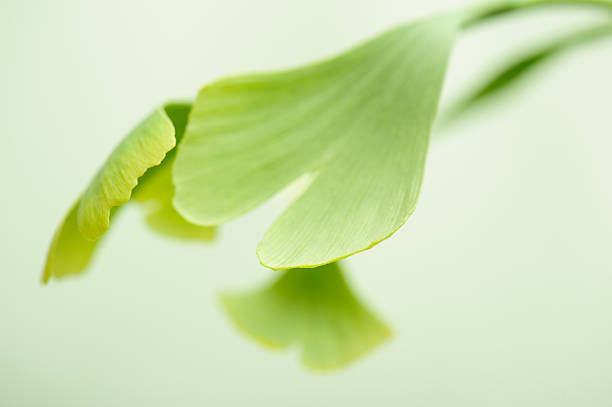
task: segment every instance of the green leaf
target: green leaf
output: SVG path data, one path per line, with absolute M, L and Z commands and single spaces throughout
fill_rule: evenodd
M 508 62 L 482 84 L 478 86 L 463 99 L 450 108 L 442 117 L 441 124 L 447 124 L 461 116 L 491 98 L 506 92 L 539 67 L 561 53 L 587 42 L 612 34 L 612 23 L 605 23 L 574 32 L 556 39 L 512 61 Z
M 240 329 L 259 342 L 270 347 L 283 348 L 295 344 L 302 349 L 302 360 L 305 365 L 315 369 L 329 369 L 341 367 L 357 359 L 372 350 L 390 337 L 391 333 L 389 328 L 360 303 L 347 284 L 337 263 L 311 269 L 295 269 L 286 271 L 270 286 L 246 294 L 222 296 L 222 302 L 228 314 Z
M 80 199 L 71 209 L 57 230 L 53 238 L 49 251 L 42 279 L 45 284 L 51 277 L 60 278 L 69 275 L 77 274 L 85 270 L 90 261 L 98 242 L 85 239 L 80 233 L 77 226 L 77 216 Z
M 185 136 L 178 149 L 174 180 L 176 186 L 175 207 L 190 222 L 205 225 L 216 225 L 237 217 L 257 206 L 304 174 L 314 174 L 314 180 L 309 187 L 276 221 L 266 233 L 258 248 L 259 259 L 265 266 L 276 269 L 323 265 L 369 248 L 391 235 L 406 221 L 415 208 L 422 180 L 430 130 L 435 116 L 448 58 L 457 28 L 457 16 L 445 15 L 398 27 L 340 56 L 322 63 L 280 73 L 245 76 L 224 79 L 203 88 L 194 104 Z
M 147 183 L 142 184 L 143 188 L 135 188 L 133 196 L 134 200 L 142 204 L 147 212 L 146 221 L 149 226 L 156 231 L 164 235 L 182 239 L 210 241 L 215 237 L 215 227 L 200 226 L 188 222 L 176 211 L 172 203 L 172 199 L 174 192 L 174 186 L 172 183 L 172 167 L 171 163 L 166 166 L 165 164 L 156 168 L 155 175 L 147 179 Z
M 184 103 L 174 103 L 157 110 L 132 132 L 126 138 L 117 148 L 87 190 L 89 202 L 88 207 L 99 209 L 96 225 L 107 224 L 102 229 L 107 230 L 110 220 L 105 217 L 113 218 L 119 207 L 109 206 L 108 193 L 116 193 L 115 198 L 120 196 L 129 198 L 133 191 L 126 188 L 135 186 L 133 196 L 148 209 L 147 222 L 153 229 L 163 234 L 182 238 L 208 241 L 214 237 L 214 228 L 197 226 L 186 222 L 174 209 L 171 203 L 174 190 L 171 180 L 172 167 L 175 155 L 175 149 L 170 150 L 163 158 L 162 151 L 176 143 L 167 139 L 169 135 L 178 140 L 183 136 L 186 122 L 191 105 Z M 84 237 L 79 228 L 79 215 L 84 204 L 80 198 L 63 221 L 56 232 L 49 250 L 42 281 L 46 283 L 52 277 L 58 278 L 81 273 L 86 269 L 100 240 L 91 240 Z M 140 171 L 135 169 L 153 165 L 160 156 L 163 160 L 161 164 L 148 169 L 143 176 L 132 182 L 132 175 Z M 151 151 L 156 151 L 159 157 L 152 159 Z M 171 128 L 166 125 L 169 120 Z
M 175 130 L 170 118 L 162 108 L 156 110 L 129 134 L 112 153 L 83 194 L 78 210 L 77 221 L 79 230 L 84 237 L 91 240 L 97 240 L 109 227 L 110 213 L 112 208 L 123 204 L 130 199 L 132 190 L 136 187 L 139 177 L 143 175 L 147 169 L 160 164 L 166 155 L 175 145 Z

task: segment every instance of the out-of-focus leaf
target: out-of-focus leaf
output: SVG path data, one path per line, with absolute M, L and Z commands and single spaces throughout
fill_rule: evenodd
M 153 176 L 147 178 L 147 182 L 142 184 L 143 188 L 137 188 L 134 192 L 134 199 L 143 205 L 144 209 L 147 211 L 146 222 L 151 228 L 160 233 L 169 236 L 184 239 L 210 241 L 215 237 L 215 227 L 207 226 L 201 226 L 190 223 L 183 218 L 174 208 L 172 202 L 172 197 L 174 193 L 174 187 L 172 183 L 172 172 L 171 170 L 172 162 L 166 166 L 165 161 L 155 173 Z
M 73 274 L 77 274 L 84 270 L 87 266 L 98 242 L 85 239 L 80 233 L 77 226 L 77 215 L 80 199 L 71 209 L 57 230 L 52 240 L 43 274 L 42 280 L 45 284 L 52 277 L 59 278 Z
M 435 116 L 448 58 L 458 26 L 456 15 L 444 15 L 400 26 L 350 51 L 328 61 L 285 72 L 237 77 L 221 80 L 203 88 L 194 104 L 184 139 L 179 146 L 174 172 L 174 182 L 177 188 L 174 203 L 179 213 L 193 223 L 204 225 L 220 224 L 247 212 L 305 174 L 314 174 L 314 180 L 307 189 L 275 222 L 265 234 L 258 248 L 259 259 L 265 266 L 276 269 L 316 266 L 332 262 L 369 248 L 388 237 L 404 223 L 414 210 L 420 189 L 431 126 Z
M 339 368 L 357 359 L 373 349 L 390 337 L 390 329 L 360 303 L 347 284 L 337 263 L 333 263 L 313 269 L 295 269 L 286 271 L 270 286 L 245 294 L 222 296 L 222 301 L 228 314 L 241 330 L 264 345 L 280 348 L 288 347 L 293 344 L 302 348 L 302 362 L 311 368 L 320 369 Z
M 130 185 L 137 186 L 134 190 L 134 197 L 148 208 L 147 223 L 157 231 L 170 236 L 200 240 L 210 240 L 214 235 L 214 228 L 189 224 L 175 211 L 171 204 L 174 188 L 171 182 L 171 170 L 174 159 L 174 149 L 168 152 L 160 165 L 150 168 L 144 175 L 133 182 L 131 178 L 136 172 L 135 168 L 142 168 L 153 164 L 151 151 L 156 151 L 161 155 L 161 150 L 176 143 L 165 138 L 169 135 L 180 140 L 183 134 L 191 104 L 176 103 L 167 105 L 162 109 L 158 109 L 120 144 L 104 167 L 93 182 L 98 186 L 88 188 L 91 208 L 105 208 L 99 212 L 98 220 L 103 223 L 106 215 L 102 216 L 107 210 L 111 219 L 119 208 L 106 205 L 111 202 L 102 196 L 114 193 L 118 196 L 129 197 L 133 191 L 125 189 Z M 52 277 L 58 278 L 83 272 L 88 265 L 100 240 L 91 240 L 84 237 L 79 228 L 78 216 L 84 200 L 79 199 L 63 221 L 56 232 L 49 250 L 42 281 L 46 282 Z M 119 177 L 117 189 L 113 185 L 113 176 Z M 95 202 L 96 197 L 101 199 L 105 202 Z M 171 130 L 167 126 L 166 121 L 170 122 Z M 144 151 L 145 157 L 137 156 Z M 111 220 L 106 220 L 107 228 Z
M 485 83 L 480 85 L 466 97 L 448 110 L 441 118 L 441 124 L 449 123 L 473 108 L 492 97 L 503 93 L 519 82 L 538 67 L 547 62 L 553 57 L 578 45 L 612 34 L 612 23 L 606 23 L 574 32 L 553 41 L 511 62 L 490 77 Z
M 612 0 L 571 0 L 567 1 L 559 0 L 501 0 L 497 1 L 477 2 L 471 6 L 463 8 L 463 13 L 461 25 L 463 30 L 489 21 L 490 19 L 509 14 L 528 10 L 532 8 L 547 7 L 565 4 L 571 6 L 588 6 L 588 8 L 599 8 L 604 11 L 610 11 L 612 4 Z

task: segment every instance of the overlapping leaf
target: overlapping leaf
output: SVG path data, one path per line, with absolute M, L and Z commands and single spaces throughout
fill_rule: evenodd
M 227 312 L 240 328 L 250 336 L 267 346 L 284 348 L 294 344 L 302 349 L 302 360 L 305 365 L 317 369 L 339 368 L 362 356 L 384 342 L 391 334 L 389 328 L 360 303 L 347 284 L 337 263 L 333 263 L 313 269 L 296 269 L 285 271 L 280 278 L 268 287 L 245 294 L 223 296 L 222 300 Z
M 174 211 L 171 201 L 174 188 L 171 182 L 171 174 L 174 155 L 175 136 L 179 140 L 184 132 L 185 125 L 190 108 L 190 104 L 169 104 L 163 109 L 156 110 L 122 141 L 96 176 L 81 198 L 72 208 L 58 228 L 50 247 L 43 275 L 44 283 L 52 277 L 58 278 L 72 274 L 77 274 L 85 270 L 93 255 L 103 233 L 107 229 L 116 209 L 130 199 L 133 189 L 138 200 L 147 204 L 150 208 L 147 220 L 152 227 L 162 233 L 185 238 L 208 240 L 212 238 L 214 229 L 190 224 Z
M 150 168 L 139 180 L 138 186 L 134 189 L 133 198 L 145 206 L 148 211 L 146 220 L 150 227 L 162 234 L 183 239 L 210 241 L 214 236 L 215 228 L 195 225 L 186 221 L 175 209 L 172 203 L 175 188 L 172 182 L 172 172 L 176 154 L 176 148 L 167 153 L 162 165 Z M 164 109 L 172 121 L 175 129 L 177 144 L 183 138 L 191 104 L 167 104 Z
M 183 142 L 179 146 L 174 173 L 176 209 L 189 221 L 203 225 L 216 225 L 237 217 L 255 207 L 303 175 L 310 173 L 315 175 L 312 184 L 276 221 L 266 233 L 258 248 L 258 254 L 263 264 L 272 268 L 311 267 L 328 263 L 368 248 L 389 236 L 403 224 L 414 210 L 421 185 L 430 130 L 436 111 L 447 62 L 457 27 L 457 18 L 453 15 L 444 15 L 398 27 L 338 57 L 325 62 L 290 71 L 225 79 L 203 88 L 194 105 Z

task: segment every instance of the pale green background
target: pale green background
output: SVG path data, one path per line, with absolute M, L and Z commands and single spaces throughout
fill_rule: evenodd
M 207 81 L 232 73 L 288 67 L 337 52 L 397 22 L 460 4 L 445 0 L 267 1 L 0 1 L 0 123 L 2 128 L 0 262 L 0 406 L 373 406 L 578 406 L 603 407 L 612 405 L 612 254 L 609 247 L 612 228 L 612 122 L 612 41 L 608 40 L 566 55 L 540 71 L 509 97 L 494 103 L 459 124 L 432 145 L 422 197 L 415 215 L 396 235 L 373 250 L 350 258 L 348 277 L 365 301 L 395 328 L 393 340 L 351 367 L 333 374 L 314 374 L 299 365 L 296 352 L 269 352 L 242 336 L 222 313 L 217 300 L 220 291 L 248 288 L 268 280 L 275 273 L 258 266 L 254 247 L 268 224 L 287 202 L 286 194 L 223 228 L 214 245 L 182 244 L 153 234 L 141 223 L 141 213 L 133 206 L 121 214 L 86 276 L 41 286 L 39 279 L 47 246 L 59 220 L 122 135 L 157 104 L 169 98 L 191 97 Z M 594 13 L 567 10 L 540 12 L 481 28 L 462 39 L 455 51 L 445 94 L 446 102 L 503 56 L 551 33 L 595 20 Z

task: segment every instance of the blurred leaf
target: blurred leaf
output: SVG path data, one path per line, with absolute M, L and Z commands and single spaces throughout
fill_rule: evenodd
M 465 98 L 451 108 L 441 117 L 441 124 L 447 124 L 490 98 L 507 91 L 530 73 L 553 57 L 578 45 L 612 34 L 612 23 L 607 23 L 574 32 L 557 39 L 542 47 L 509 63 L 488 79 L 484 84 L 480 85 Z
M 237 77 L 221 80 L 203 88 L 194 104 L 185 136 L 179 147 L 174 174 L 176 188 L 175 207 L 190 222 L 203 225 L 216 225 L 232 219 L 254 208 L 304 174 L 316 174 L 309 187 L 276 221 L 266 233 L 258 248 L 259 259 L 265 266 L 276 269 L 323 265 L 369 248 L 388 237 L 404 223 L 415 208 L 422 180 L 430 130 L 436 111 L 448 58 L 458 25 L 456 15 L 444 15 L 400 26 L 350 51 L 328 61 L 285 72 Z
M 134 190 L 134 199 L 142 204 L 147 212 L 146 221 L 149 226 L 156 231 L 161 234 L 177 238 L 184 239 L 210 241 L 214 238 L 215 232 L 215 227 L 207 226 L 201 226 L 190 223 L 183 218 L 175 209 L 172 203 L 172 199 L 174 192 L 174 186 L 172 183 L 172 173 L 171 168 L 172 162 L 167 167 L 164 163 L 155 174 L 155 175 L 147 179 L 146 188 L 138 189 Z
M 104 168 L 96 177 L 93 188 L 89 186 L 89 207 L 100 209 L 97 220 L 102 224 L 108 210 L 105 231 L 119 206 L 113 207 L 107 204 L 112 201 L 103 197 L 112 194 L 129 198 L 132 191 L 125 188 L 139 184 L 134 190 L 134 197 L 150 208 L 147 218 L 148 224 L 160 233 L 177 237 L 204 240 L 210 240 L 214 235 L 214 228 L 189 224 L 175 211 L 171 204 L 174 188 L 171 182 L 171 169 L 175 154 L 173 150 L 169 151 L 161 165 L 150 168 L 144 175 L 133 182 L 130 177 L 137 172 L 134 168 L 143 168 L 152 164 L 150 152 L 157 151 L 160 155 L 165 146 L 176 144 L 165 139 L 168 135 L 179 140 L 183 136 L 190 104 L 168 104 L 163 109 L 158 109 L 130 134 L 113 153 Z M 78 222 L 80 209 L 84 202 L 80 199 L 72 208 L 55 233 L 48 255 L 43 275 L 43 282 L 47 282 L 52 276 L 58 278 L 83 272 L 89 263 L 100 240 L 89 240 L 80 232 Z M 166 121 L 170 122 L 171 130 L 167 126 Z M 94 201 L 100 198 L 103 202 Z M 111 177 L 119 177 L 118 181 Z M 137 155 L 144 152 L 144 156 Z M 118 185 L 113 185 L 116 180 Z
M 87 266 L 98 242 L 85 239 L 80 233 L 77 226 L 77 215 L 80 199 L 71 209 L 57 230 L 53 238 L 49 251 L 42 279 L 45 284 L 52 277 L 59 278 L 73 274 L 77 274 L 84 270 Z
M 223 295 L 222 301 L 228 314 L 244 332 L 266 346 L 283 348 L 294 344 L 302 348 L 302 362 L 311 368 L 320 369 L 339 368 L 359 358 L 389 338 L 391 333 L 389 328 L 360 303 L 347 284 L 337 263 L 333 263 L 313 269 L 295 269 L 286 271 L 270 286 L 249 293 L 237 295 Z

